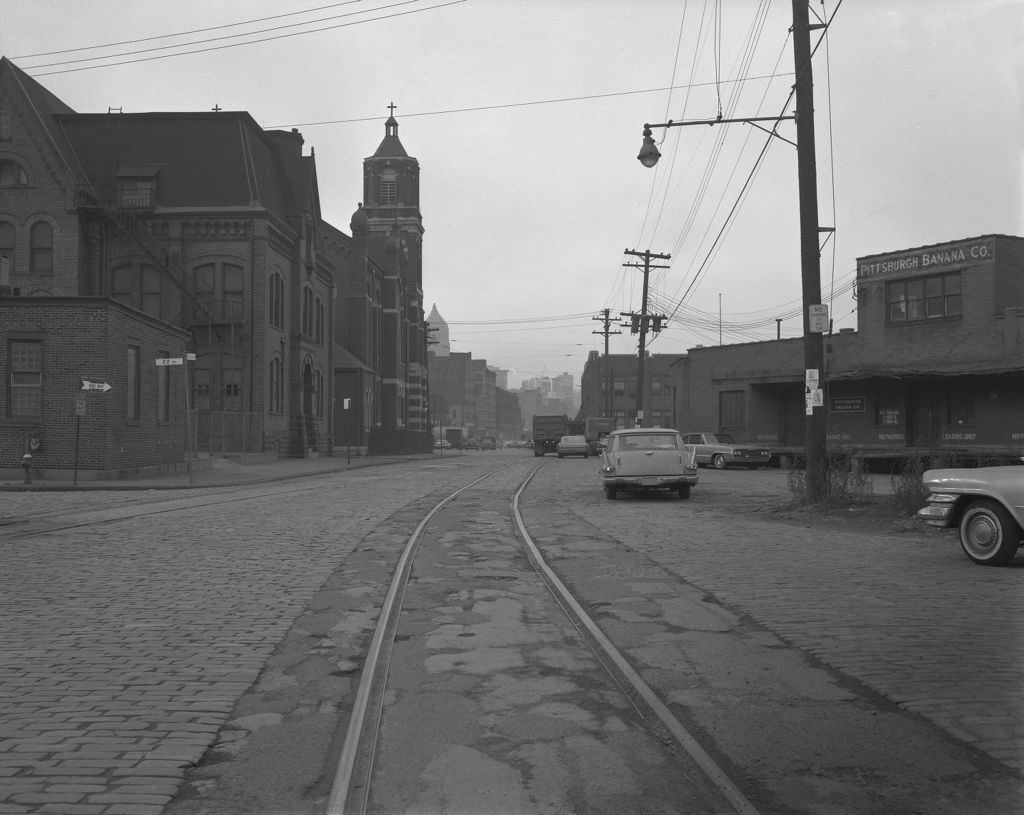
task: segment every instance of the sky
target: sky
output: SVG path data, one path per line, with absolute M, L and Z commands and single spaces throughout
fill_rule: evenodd
M 774 137 L 748 123 L 654 128 L 662 159 L 653 170 L 636 161 L 645 123 L 791 115 L 794 65 L 791 0 L 291 0 L 89 0 L 0 0 L 0 51 L 78 112 L 246 110 L 266 129 L 298 128 L 315 154 L 323 217 L 345 233 L 362 196 L 362 163 L 379 145 L 392 101 L 405 150 L 420 163 L 425 312 L 435 304 L 449 327 L 452 348 L 508 371 L 510 388 L 537 376 L 580 375 L 590 351 L 604 352 L 602 310 L 614 317 L 611 354 L 637 353 L 637 337 L 616 323 L 641 308 L 643 273 L 627 250 L 671 255 L 649 274 L 649 312 L 666 315 L 668 327 L 647 343 L 651 353 L 683 354 L 692 347 L 801 336 L 801 260 L 795 124 L 783 119 Z M 857 328 L 852 286 L 858 257 L 987 234 L 1024 235 L 1024 0 L 810 0 L 812 22 L 829 21 L 828 29 L 812 32 L 818 206 L 821 232 L 821 286 L 835 328 Z

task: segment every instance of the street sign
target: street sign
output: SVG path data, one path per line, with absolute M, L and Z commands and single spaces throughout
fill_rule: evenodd
M 805 369 L 805 384 L 807 389 L 818 388 L 820 381 L 819 369 Z
M 81 417 L 86 415 L 86 401 L 83 399 L 76 399 L 75 402 L 75 413 L 76 417 Z
M 94 382 L 82 379 L 81 382 L 81 390 L 86 391 L 96 391 L 105 392 L 109 391 L 112 387 L 108 382 Z
M 184 364 L 184 359 L 180 357 L 175 358 L 156 358 L 154 363 L 158 366 L 176 366 Z
M 808 305 L 809 321 L 809 331 L 813 333 L 823 333 L 828 331 L 829 326 L 828 309 L 828 305 Z

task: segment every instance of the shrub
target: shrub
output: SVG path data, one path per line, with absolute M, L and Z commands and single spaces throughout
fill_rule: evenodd
M 822 478 L 826 480 L 824 492 L 826 504 L 839 504 L 862 503 L 867 501 L 873 496 L 873 485 L 869 475 L 864 472 L 859 461 L 847 452 L 838 452 L 826 456 Z M 797 504 L 804 505 L 811 503 L 807 487 L 806 469 L 791 469 L 788 474 L 788 486 Z

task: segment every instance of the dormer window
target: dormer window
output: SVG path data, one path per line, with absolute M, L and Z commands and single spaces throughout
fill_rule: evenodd
M 154 184 L 153 179 L 147 180 L 127 180 L 119 181 L 119 205 L 126 208 L 151 208 L 153 202 Z
M 159 168 L 153 167 L 130 167 L 122 169 L 117 173 L 118 199 L 119 206 L 129 209 L 150 209 L 155 206 L 156 196 L 156 176 Z
M 5 187 L 24 186 L 28 184 L 28 177 L 23 167 L 14 160 L 6 159 L 0 161 L 0 187 Z

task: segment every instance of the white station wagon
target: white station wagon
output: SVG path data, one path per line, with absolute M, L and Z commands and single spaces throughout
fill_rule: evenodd
M 682 437 L 676 430 L 657 428 L 632 428 L 613 431 L 603 440 L 601 468 L 599 472 L 607 499 L 615 499 L 620 490 L 639 490 L 668 489 L 676 492 L 681 499 L 690 498 L 690 489 L 698 483 L 698 470 L 693 447 L 683 443 Z

